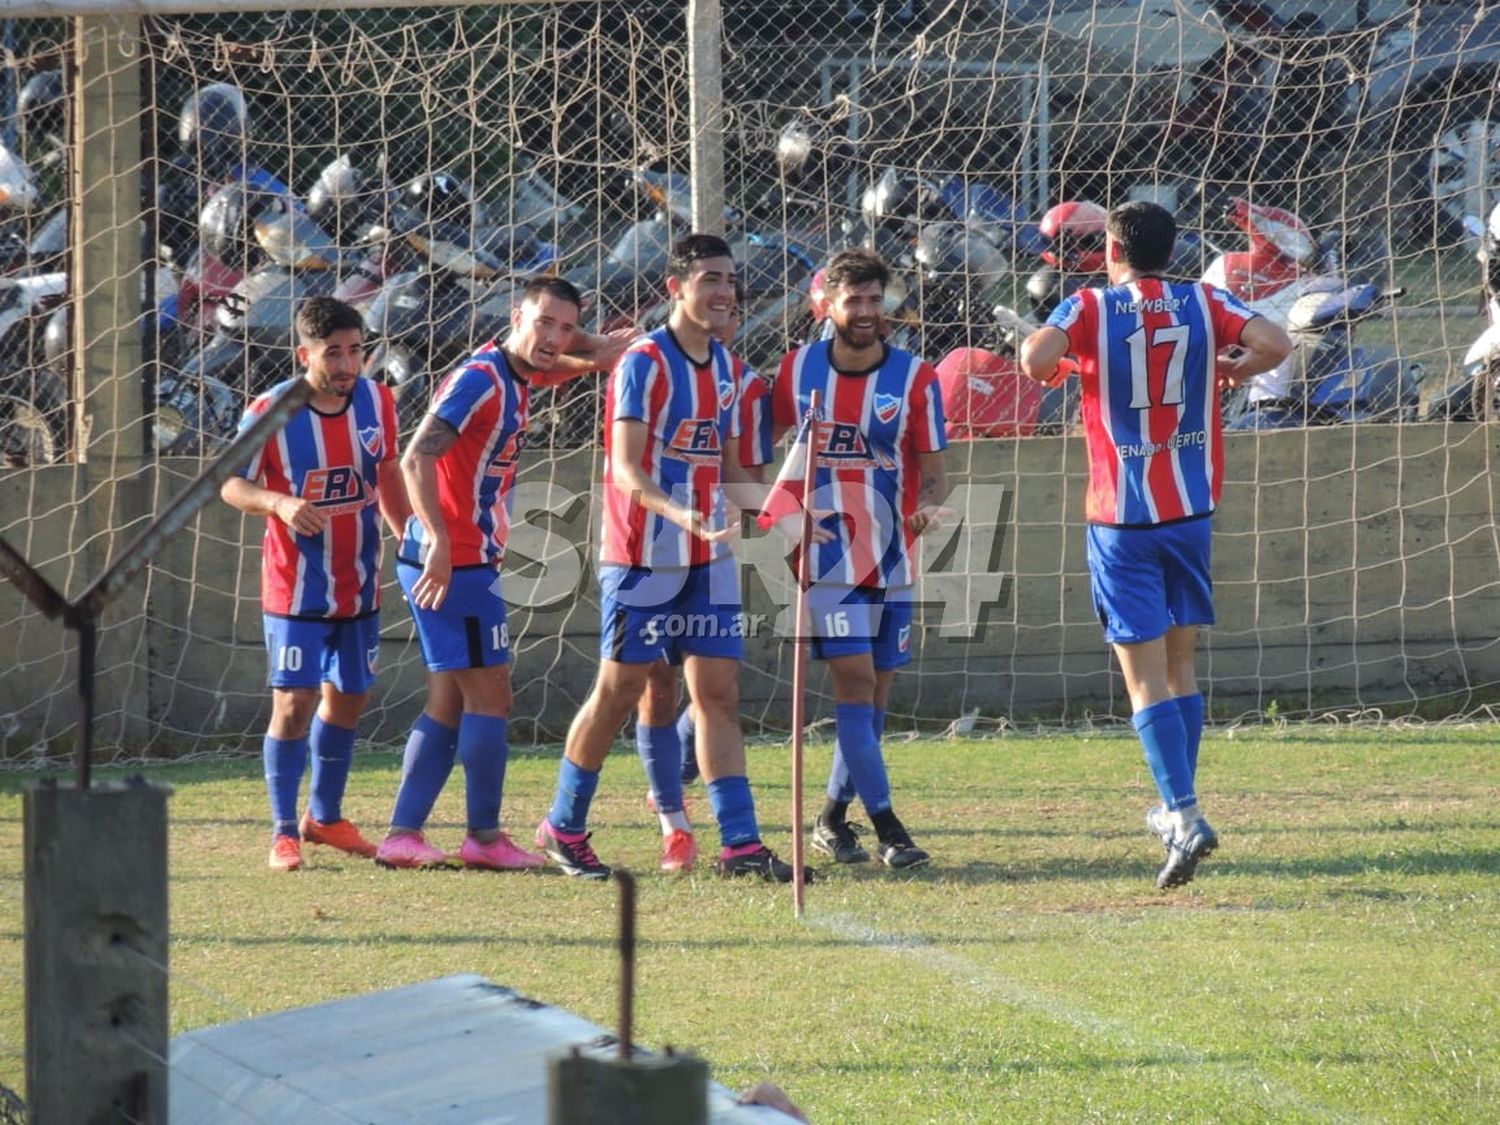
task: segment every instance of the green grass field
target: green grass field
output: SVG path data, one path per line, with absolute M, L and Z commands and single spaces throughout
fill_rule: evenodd
M 834 870 L 809 890 L 806 919 L 793 920 L 789 888 L 655 874 L 657 834 L 643 807 L 640 764 L 621 752 L 607 766 L 593 822 L 601 855 L 641 873 L 638 1041 L 700 1051 L 721 1083 L 740 1088 L 766 1077 L 783 1085 L 816 1122 L 1495 1120 L 1500 1094 L 1500 771 L 1495 729 L 1336 731 L 1299 728 L 1208 736 L 1198 786 L 1224 843 L 1190 887 L 1164 895 L 1151 884 L 1161 852 L 1141 821 L 1153 791 L 1134 742 L 1118 734 L 895 743 L 888 748 L 901 813 L 937 860 L 930 869 L 900 877 L 875 866 Z M 395 873 L 318 849 L 295 876 L 268 872 L 260 763 L 240 760 L 150 769 L 151 778 L 172 784 L 172 1027 L 179 1031 L 459 972 L 475 972 L 608 1026 L 615 1015 L 615 889 L 545 874 Z M 21 774 L 0 779 L 0 1083 L 22 1086 Z M 789 767 L 783 746 L 758 746 L 750 757 L 767 841 L 788 852 Z M 506 810 L 519 837 L 546 808 L 556 768 L 556 751 L 520 754 L 510 764 Z M 373 829 L 387 813 L 398 770 L 395 755 L 368 753 L 354 773 L 347 811 Z M 452 786 L 439 806 L 435 842 L 457 846 L 462 792 Z M 828 746 L 810 748 L 810 775 L 822 780 Z M 710 819 L 700 794 L 695 819 Z

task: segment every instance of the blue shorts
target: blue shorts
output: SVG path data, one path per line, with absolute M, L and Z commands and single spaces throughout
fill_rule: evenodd
M 1206 517 L 1153 528 L 1114 528 L 1090 524 L 1087 533 L 1087 554 L 1095 609 L 1109 643 L 1140 643 L 1164 636 L 1172 626 L 1211 625 L 1215 620 L 1210 569 L 1212 521 Z
M 419 608 L 412 601 L 412 589 L 422 572 L 422 567 L 398 559 L 397 574 L 418 632 L 426 667 L 432 671 L 451 671 L 504 664 L 509 662 L 508 618 L 498 570 L 490 567 L 468 567 L 452 570 L 450 587 L 442 606 L 436 610 Z
M 909 663 L 913 612 L 909 588 L 853 587 L 816 583 L 808 590 L 808 605 L 812 636 L 812 652 L 815 658 L 825 660 L 848 655 L 871 654 L 875 670 L 884 672 Z
M 742 660 L 745 620 L 741 604 L 737 564 L 732 557 L 693 567 L 660 569 L 605 565 L 600 568 L 601 600 L 600 657 L 626 664 L 648 663 L 662 658 L 679 665 L 686 656 L 719 657 Z
M 305 619 L 263 614 L 263 629 L 268 656 L 268 686 L 278 689 L 317 689 L 325 681 L 342 693 L 354 695 L 367 693 L 374 686 L 379 654 L 379 614 L 371 613 L 354 619 Z

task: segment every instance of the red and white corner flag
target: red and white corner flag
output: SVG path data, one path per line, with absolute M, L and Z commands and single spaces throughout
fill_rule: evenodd
M 762 530 L 767 530 L 785 517 L 799 513 L 802 509 L 805 496 L 809 449 L 816 417 L 813 409 L 809 409 L 803 417 L 793 445 L 765 498 L 757 523 Z

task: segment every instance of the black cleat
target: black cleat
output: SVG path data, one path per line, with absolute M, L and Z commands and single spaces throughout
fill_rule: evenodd
M 929 853 L 915 845 L 905 827 L 897 820 L 880 835 L 878 852 L 882 861 L 886 866 L 895 869 L 912 869 L 926 865 L 932 860 Z
M 557 835 L 545 817 L 536 831 L 535 844 L 568 875 L 598 881 L 608 880 L 612 869 L 600 861 L 588 842 L 592 834 L 587 832 L 580 840 L 567 841 Z
M 1158 875 L 1156 882 L 1157 889 L 1166 889 L 1187 884 L 1193 879 L 1198 863 L 1209 856 L 1218 846 L 1217 835 L 1205 819 L 1200 818 L 1188 829 L 1183 837 L 1173 839 L 1168 848 L 1167 860 Z
M 793 880 L 793 867 L 781 860 L 762 844 L 755 851 L 718 860 L 715 867 L 716 873 L 722 877 L 731 878 L 752 875 L 772 882 L 789 883 Z M 812 868 L 804 866 L 804 883 L 814 882 L 815 873 Z
M 852 864 L 868 862 L 871 854 L 857 841 L 862 828 L 846 821 L 827 822 L 820 814 L 815 823 L 811 841 L 813 848 L 829 856 L 838 864 Z

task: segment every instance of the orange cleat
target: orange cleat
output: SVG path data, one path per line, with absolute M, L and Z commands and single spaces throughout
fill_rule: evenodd
M 277 835 L 269 856 L 268 866 L 273 870 L 294 871 L 300 869 L 302 862 L 300 841 L 296 837 Z
M 364 838 L 356 826 L 346 818 L 326 824 L 315 820 L 306 812 L 298 825 L 302 839 L 309 843 L 328 846 L 347 853 L 365 858 L 373 858 L 376 853 L 376 846 Z

